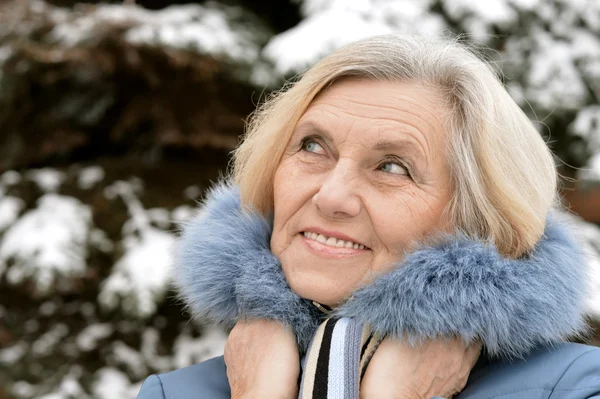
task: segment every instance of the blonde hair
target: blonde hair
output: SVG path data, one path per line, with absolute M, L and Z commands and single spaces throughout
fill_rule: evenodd
M 346 46 L 323 59 L 305 73 L 301 79 L 269 97 L 251 116 L 244 140 L 234 153 L 232 174 L 234 182 L 240 186 L 242 203 L 265 214 L 273 210 L 273 181 L 275 172 L 298 121 L 313 99 L 330 85 L 343 78 L 419 83 L 434 88 L 444 96 L 450 115 L 447 122 L 451 133 L 447 151 L 453 186 L 453 195 L 446 211 L 453 225 L 471 237 L 489 240 L 506 256 L 517 258 L 531 250 L 543 233 L 547 214 L 556 203 L 557 175 L 552 155 L 534 125 L 507 93 L 494 70 L 464 45 L 455 40 L 435 39 L 413 36 L 388 35 L 369 38 Z

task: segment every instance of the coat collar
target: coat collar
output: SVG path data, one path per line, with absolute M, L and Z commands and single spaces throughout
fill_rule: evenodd
M 411 253 L 390 272 L 353 293 L 352 298 L 334 311 L 337 315 L 356 318 L 372 325 L 375 331 L 394 336 L 403 336 L 413 342 L 423 338 L 457 336 L 469 341 L 476 339 L 483 343 L 489 355 L 507 358 L 523 356 L 536 346 L 558 343 L 585 330 L 583 305 L 586 285 L 583 255 L 563 224 L 549 215 L 543 236 L 529 256 L 518 260 L 503 258 L 492 245 L 460 235 L 447 236 L 435 245 L 420 247 Z M 298 296 L 288 286 L 277 259 L 270 251 L 271 222 L 256 213 L 246 213 L 241 210 L 239 192 L 235 186 L 221 183 L 210 191 L 199 215 L 182 226 L 182 234 L 176 252 L 174 282 L 194 317 L 230 326 L 240 319 L 255 318 L 275 319 L 292 327 L 296 334 L 301 351 L 305 351 L 323 315 L 311 302 Z

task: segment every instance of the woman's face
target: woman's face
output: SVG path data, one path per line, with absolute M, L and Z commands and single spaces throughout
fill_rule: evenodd
M 314 100 L 298 123 L 274 177 L 274 225 L 270 249 L 279 258 L 286 278 L 292 289 L 301 296 L 331 306 L 336 306 L 360 286 L 370 282 L 379 274 L 390 270 L 419 239 L 434 231 L 446 230 L 449 226 L 442 214 L 451 197 L 451 181 L 444 150 L 447 136 L 443 123 L 446 112 L 441 96 L 435 90 L 415 84 L 346 80 L 334 84 Z

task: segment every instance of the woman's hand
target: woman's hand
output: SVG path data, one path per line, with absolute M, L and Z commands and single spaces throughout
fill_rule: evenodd
M 381 399 L 429 399 L 436 396 L 449 398 L 463 389 L 466 383 L 471 370 L 479 356 L 481 345 L 476 343 L 468 346 L 460 339 L 438 340 L 427 340 L 421 345 L 413 348 L 405 342 L 401 340 L 386 338 L 375 352 L 368 366 L 360 386 L 360 397 L 364 399 L 376 398 Z
M 239 321 L 232 330 L 225 345 L 224 358 L 227 368 L 227 375 L 231 389 L 232 399 L 263 398 L 286 399 L 296 398 L 298 394 L 298 380 L 300 369 L 299 355 L 295 337 L 291 329 L 275 321 L 263 320 L 255 320 L 251 321 Z

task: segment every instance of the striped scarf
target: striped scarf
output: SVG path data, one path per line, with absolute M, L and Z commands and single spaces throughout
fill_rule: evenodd
M 359 392 L 360 382 L 366 370 L 369 361 L 384 337 L 376 333 L 373 333 L 370 327 L 354 319 L 344 317 L 340 318 L 332 317 L 325 320 L 319 327 L 303 360 L 302 369 L 302 376 L 299 393 L 299 399 L 359 399 Z

